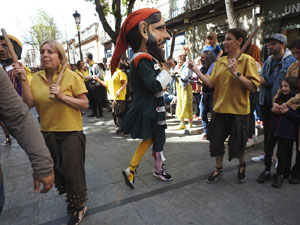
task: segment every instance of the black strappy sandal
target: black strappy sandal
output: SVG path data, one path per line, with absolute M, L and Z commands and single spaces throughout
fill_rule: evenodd
M 222 167 L 216 167 L 216 169 L 210 176 L 206 178 L 206 183 L 210 184 L 214 183 L 219 180 L 223 173 Z
M 68 225 L 79 225 L 82 221 L 86 213 L 88 208 L 86 206 L 82 206 L 82 207 L 75 209 L 73 214 L 70 217 L 69 222 L 68 220 Z M 81 218 L 80 216 L 80 212 L 82 212 Z
M 242 165 L 241 163 L 238 167 L 238 173 L 237 177 L 239 182 L 242 183 L 246 180 L 246 165 L 244 162 Z M 242 172 L 239 171 L 243 168 Z

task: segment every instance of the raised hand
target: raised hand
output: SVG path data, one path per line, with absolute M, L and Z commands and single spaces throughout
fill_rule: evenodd
M 62 94 L 60 86 L 56 84 L 52 84 L 50 87 L 50 94 L 54 94 L 58 99 L 62 99 L 63 96 L 63 92 Z
M 164 64 L 163 67 L 165 70 L 169 72 L 169 70 L 175 66 L 174 59 L 172 58 L 168 58 Z
M 230 58 L 232 59 L 229 59 L 228 65 L 228 69 L 232 74 L 233 75 L 235 76 L 238 71 L 237 70 L 237 60 L 234 58 Z
M 16 62 L 18 63 L 13 63 L 12 65 L 14 68 L 14 74 L 16 74 L 16 75 L 20 80 L 25 81 L 27 80 L 27 73 L 22 63 L 20 62 Z

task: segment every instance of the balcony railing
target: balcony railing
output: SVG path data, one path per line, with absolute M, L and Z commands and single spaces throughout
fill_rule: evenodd
M 221 0 L 173 0 L 171 6 L 171 18 L 177 17 L 178 16 L 184 13 L 190 12 L 194 10 L 198 9 L 202 7 L 210 4 L 214 4 L 216 2 Z M 183 7 L 177 7 L 178 5 L 182 5 L 182 1 L 184 1 Z
M 195 10 L 199 9 L 205 6 L 213 4 L 217 2 L 223 1 L 225 0 L 172 0 L 170 6 L 170 18 L 174 18 L 182 14 L 191 12 Z M 244 0 L 233 0 L 233 2 L 246 1 Z M 180 5 L 183 7 L 178 7 Z

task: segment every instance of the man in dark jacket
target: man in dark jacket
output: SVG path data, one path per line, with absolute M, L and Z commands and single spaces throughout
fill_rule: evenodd
M 43 188 L 40 193 L 46 193 L 52 188 L 54 181 L 53 166 L 53 162 L 45 143 L 36 121 L 33 117 L 28 107 L 23 102 L 13 87 L 7 75 L 1 67 L 0 69 L 0 120 L 4 122 L 11 135 L 15 137 L 20 145 L 25 151 L 29 158 L 33 169 L 34 187 L 34 191 L 38 192 L 40 188 L 40 183 L 43 183 Z M 4 205 L 4 192 L 3 177 L 0 164 L 0 215 Z

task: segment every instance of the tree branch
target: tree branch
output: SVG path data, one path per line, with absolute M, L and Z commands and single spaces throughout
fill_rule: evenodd
M 127 15 L 129 15 L 132 11 L 134 4 L 136 0 L 129 0 L 127 8 Z
M 116 42 L 118 35 L 115 31 L 113 31 L 111 27 L 107 21 L 104 11 L 105 7 L 103 4 L 102 6 L 99 0 L 95 0 L 96 10 L 96 11 L 98 14 L 100 20 L 105 31 L 111 38 L 114 44 L 116 44 Z
M 116 19 L 115 27 L 115 31 L 118 35 L 119 34 L 122 20 L 121 9 L 121 1 L 119 0 L 115 0 L 112 2 L 115 2 L 115 10 L 114 14 Z

